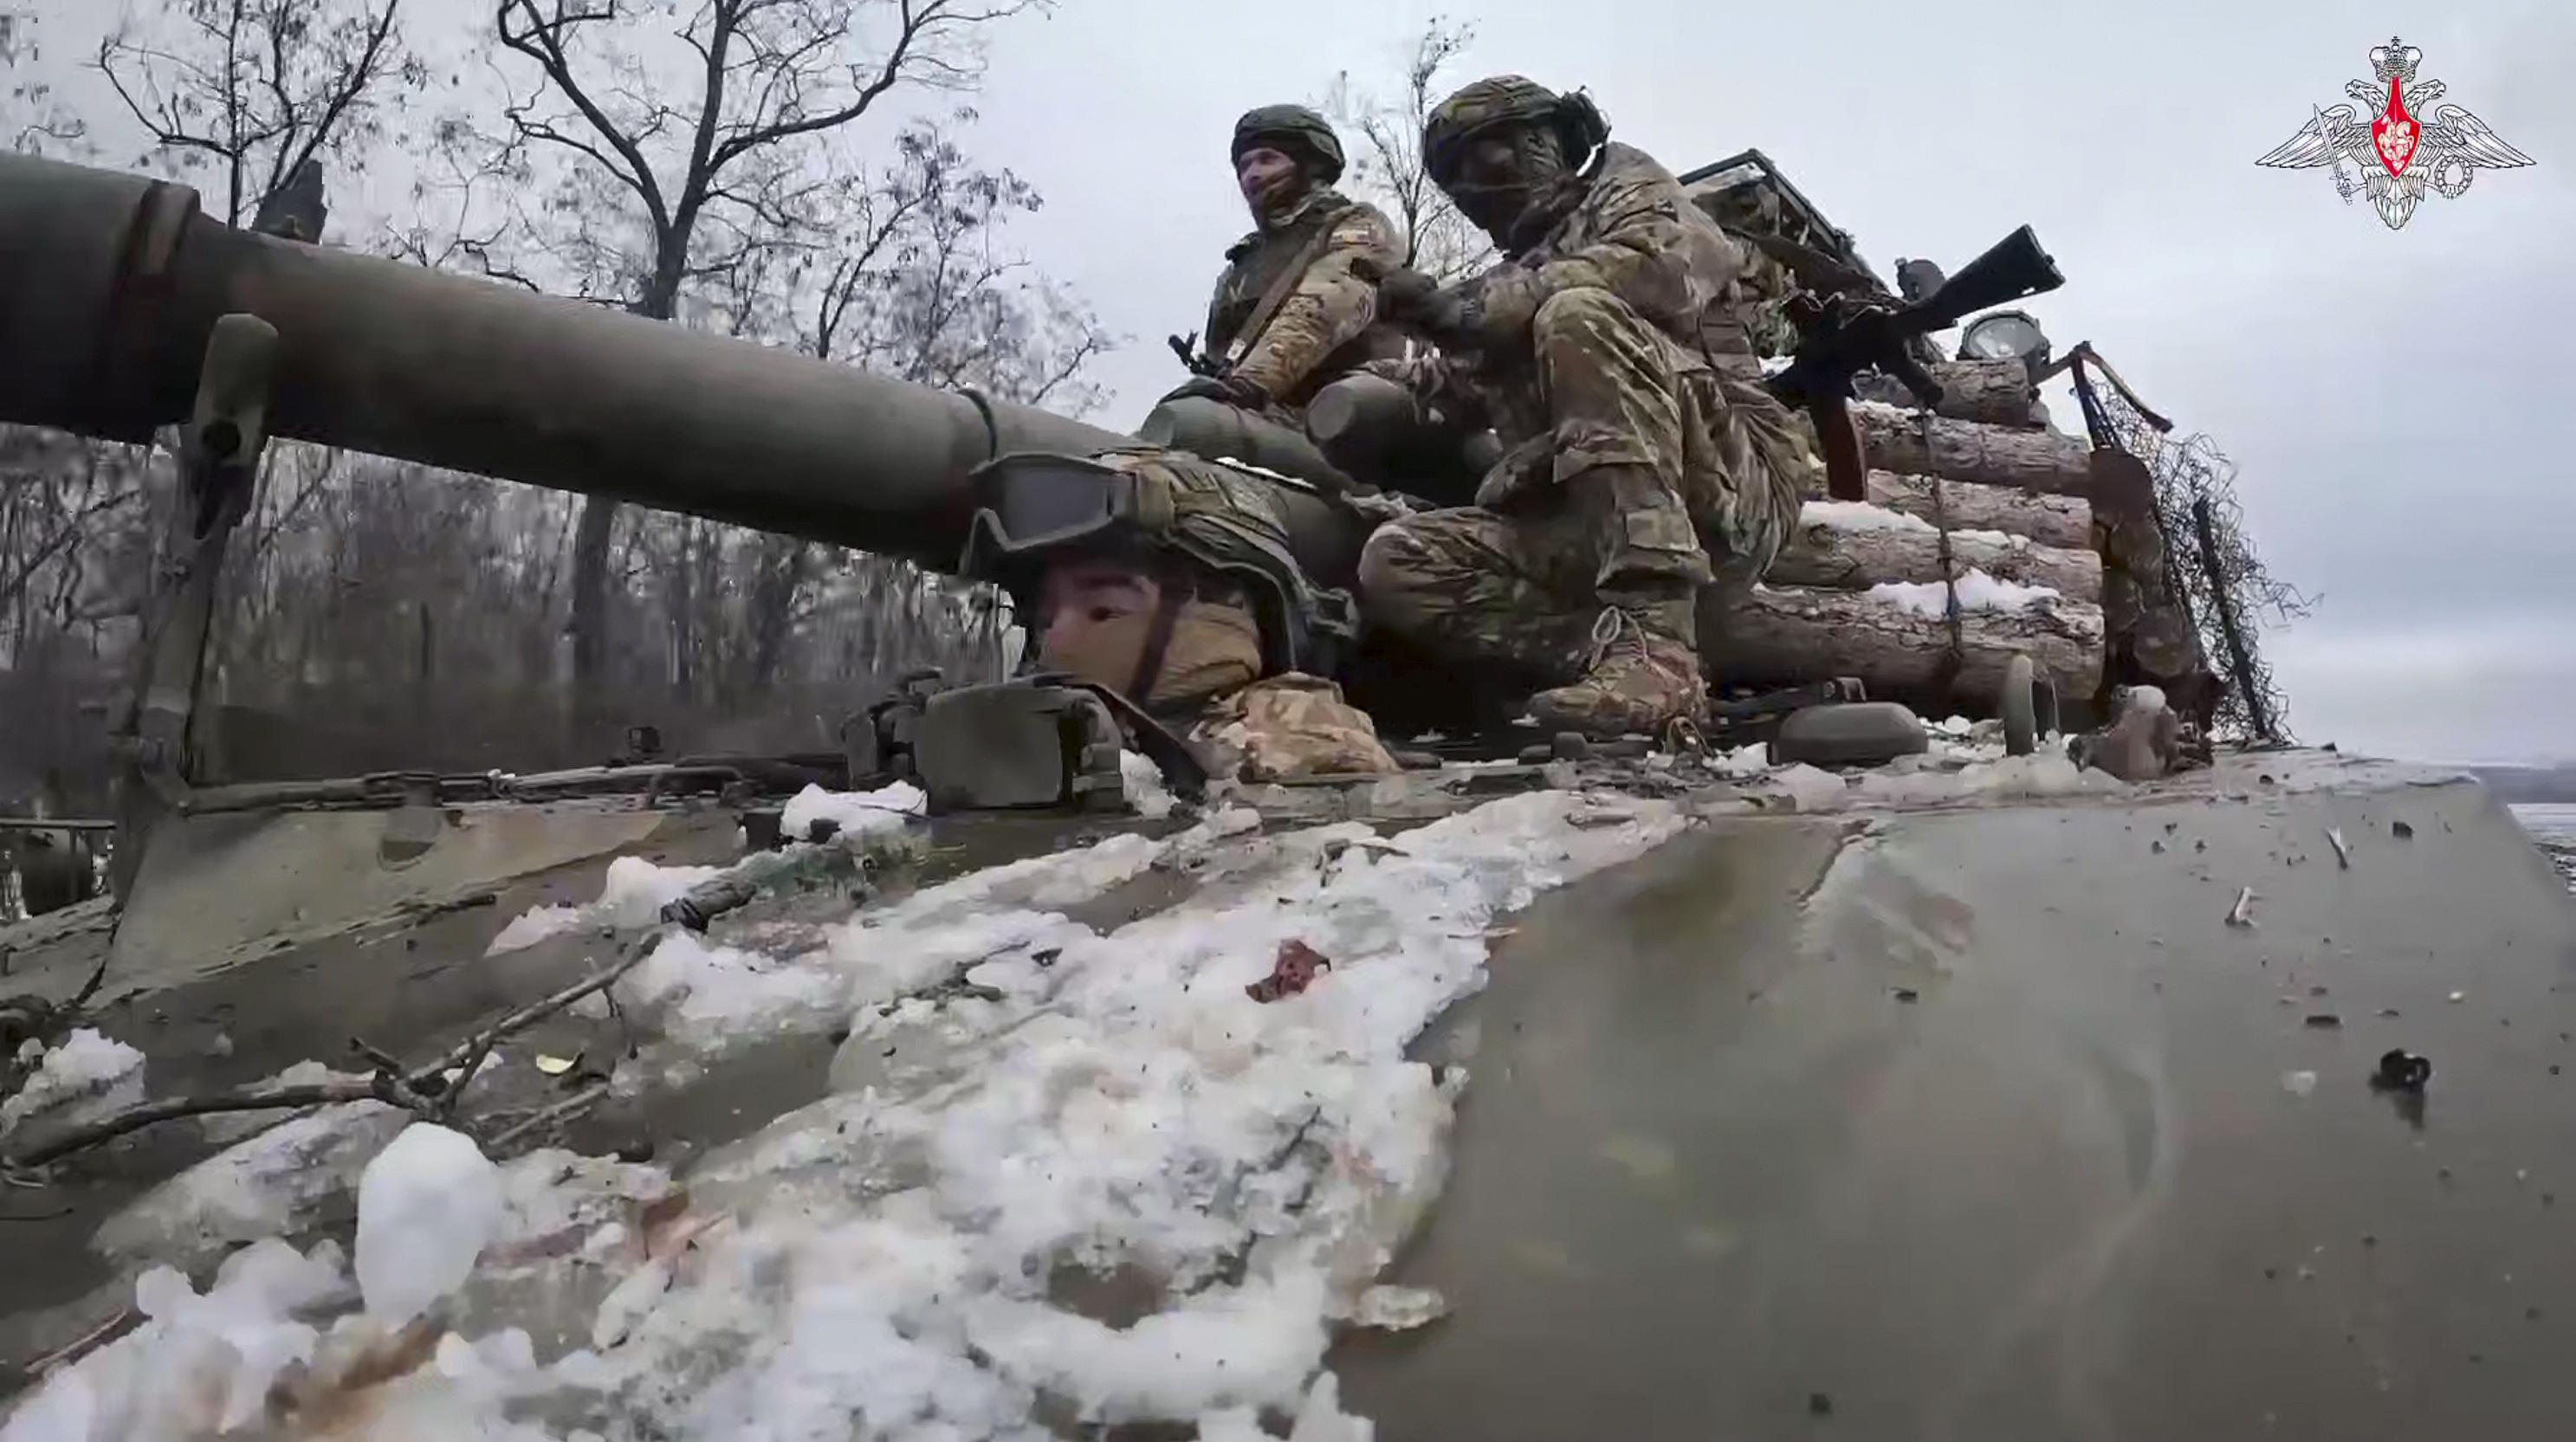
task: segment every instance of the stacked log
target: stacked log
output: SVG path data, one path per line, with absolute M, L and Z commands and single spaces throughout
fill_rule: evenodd
M 2027 363 L 2017 359 L 2001 360 L 1949 360 L 1928 368 L 1943 392 L 1934 412 L 1940 417 L 1999 426 L 2030 428 L 2038 392 Z
M 1866 502 L 1917 519 L 1938 528 L 1945 525 L 1965 530 L 1998 531 L 2064 549 L 2092 547 L 2092 509 L 2085 500 L 2070 496 L 2032 494 L 1981 484 L 1874 470 L 1867 475 Z M 1823 494 L 1819 477 L 1817 495 Z
M 1937 583 L 1976 570 L 2000 580 L 2053 590 L 2066 599 L 2100 604 L 2104 570 L 2100 556 L 2092 550 L 2047 544 L 1999 528 L 1951 530 L 1945 546 L 1942 530 L 1929 520 L 1860 503 L 1808 502 L 1799 528 L 1767 574 L 1770 584 L 1858 591 L 1888 583 Z
M 2032 428 L 2038 394 L 2027 365 L 2019 360 L 1948 360 L 1926 367 L 1943 394 L 1934 411 L 1937 416 L 1962 421 L 2020 429 Z M 1855 391 L 1865 399 L 1910 408 L 1915 400 L 1900 382 L 1874 373 L 1866 373 L 1855 381 Z
M 1874 697 L 1939 707 L 1951 699 L 1968 714 L 1990 714 L 2012 656 L 2027 653 L 2066 699 L 2089 699 L 2100 676 L 2103 641 L 2100 609 L 2083 603 L 2039 601 L 2012 609 L 1962 607 L 1955 646 L 1949 619 L 1917 595 L 1901 600 L 1866 592 L 1764 586 L 1702 610 L 1702 646 L 1724 682 L 1761 687 L 1801 684 L 1832 675 L 1858 676 Z
M 1851 408 L 1873 467 L 1903 474 L 1933 475 L 1948 479 L 2067 496 L 2087 496 L 2090 449 L 2081 439 L 2046 430 L 2018 430 L 1901 410 L 1891 406 L 1862 403 Z
M 2067 702 L 2080 706 L 2098 693 L 2105 663 L 2105 576 L 2090 499 L 2091 449 L 2079 439 L 2028 426 L 2026 374 L 2013 362 L 2006 383 L 1985 384 L 1992 363 L 1953 363 L 1939 371 L 1951 416 L 1865 403 L 1852 407 L 1871 466 L 1864 503 L 1824 500 L 1821 475 L 1793 533 L 1752 595 L 1714 596 L 1702 612 L 1702 649 L 1721 682 L 1760 687 L 1845 675 L 1859 677 L 1874 698 L 1900 700 L 1937 713 L 1992 714 L 2009 660 L 2027 653 Z

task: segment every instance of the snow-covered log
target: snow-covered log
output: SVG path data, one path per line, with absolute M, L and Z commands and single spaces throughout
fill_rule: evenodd
M 2100 608 L 2085 602 L 2013 595 L 2013 587 L 1987 579 L 1963 585 L 1963 599 L 2019 601 L 2016 606 L 1970 605 L 1961 612 L 1957 673 L 1948 696 L 1939 695 L 1941 676 L 1953 644 L 1937 586 L 1896 586 L 1858 592 L 1763 586 L 1724 602 L 1713 597 L 1701 610 L 1701 640 L 1704 659 L 1720 683 L 1786 687 L 1836 675 L 1859 677 L 1872 697 L 1960 708 L 1969 714 L 1991 714 L 2011 656 L 2026 651 L 2066 698 L 2089 698 L 2099 686 L 2105 646 Z
M 1862 402 L 1849 408 L 1860 430 L 1870 468 L 2072 496 L 2087 495 L 2090 450 L 2082 439 L 2045 430 L 2015 430 L 1935 415 L 1927 419 L 1918 412 Z
M 1872 470 L 1867 477 L 1867 504 L 1959 530 L 2004 532 L 2050 546 L 2071 549 L 2092 549 L 2092 505 L 2079 497 L 2031 494 L 1998 486 L 1939 480 L 1933 477 Z M 1821 475 L 1813 496 L 1823 496 Z
M 1949 532 L 1945 570 L 1942 534 L 1928 519 L 1879 506 L 1810 500 L 1805 506 L 1800 525 L 1767 574 L 1771 584 L 1858 591 L 1885 582 L 1937 582 L 1978 569 L 2000 580 L 2051 588 L 2068 600 L 2101 603 L 2104 570 L 2100 556 L 2088 548 L 2051 546 L 1999 529 L 1959 528 Z M 1993 495 L 2013 495 L 1981 487 Z

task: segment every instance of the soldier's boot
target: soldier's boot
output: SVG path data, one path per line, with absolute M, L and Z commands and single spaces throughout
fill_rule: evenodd
M 1545 731 L 1577 731 L 1603 740 L 1637 732 L 1656 736 L 1676 717 L 1699 717 L 1707 695 L 1695 643 L 1690 600 L 1606 606 L 1594 626 L 1584 674 L 1573 683 L 1538 693 L 1528 702 L 1528 713 Z

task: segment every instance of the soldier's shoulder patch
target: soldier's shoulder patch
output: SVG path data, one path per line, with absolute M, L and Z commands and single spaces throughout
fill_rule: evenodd
M 1338 218 L 1332 229 L 1333 240 L 1349 243 L 1365 242 L 1376 243 L 1392 243 L 1396 233 L 1394 225 L 1383 212 L 1373 205 L 1363 202 L 1353 205 Z

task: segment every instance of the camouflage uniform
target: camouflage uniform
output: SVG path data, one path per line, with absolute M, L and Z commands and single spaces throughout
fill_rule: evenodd
M 1217 284 L 1204 329 L 1204 351 L 1233 374 L 1254 383 L 1288 411 L 1300 409 L 1316 389 L 1374 357 L 1380 339 L 1374 332 L 1376 286 L 1357 272 L 1371 265 L 1384 272 L 1401 264 L 1402 250 L 1390 221 L 1374 207 L 1319 186 L 1280 219 L 1245 236 L 1226 252 L 1228 265 Z M 1256 335 L 1243 333 L 1255 310 L 1285 269 L 1307 254 L 1318 235 L 1325 236 L 1295 287 Z
M 1764 389 L 1737 311 L 1743 252 L 1687 199 L 1673 176 L 1642 151 L 1607 143 L 1551 226 L 1478 283 L 1482 354 L 1405 370 L 1416 387 L 1480 406 L 1508 448 L 1473 506 L 1392 521 L 1369 540 L 1361 565 L 1360 587 L 1371 622 L 1458 657 L 1511 664 L 1559 682 L 1598 675 L 1607 646 L 1638 630 L 1665 643 L 1651 659 L 1666 673 L 1642 700 L 1591 680 L 1553 711 L 1589 730 L 1651 724 L 1696 704 L 1697 673 L 1694 590 L 1709 581 L 1746 588 L 1766 569 L 1795 522 L 1802 479 L 1816 463 L 1786 409 Z M 1550 693 L 1532 704 L 1543 721 L 1554 719 Z
M 1038 562 L 1058 580 L 1074 570 L 1111 577 L 1149 600 L 1143 606 L 1082 604 L 1026 607 L 1040 621 L 1032 648 L 1034 665 L 1114 688 L 1178 731 L 1217 779 L 1274 780 L 1322 775 L 1390 773 L 1401 769 L 1379 742 L 1368 716 L 1346 703 L 1333 682 L 1277 666 L 1281 605 L 1312 613 L 1314 602 L 1288 550 L 1287 530 L 1267 481 L 1179 452 L 1140 448 L 1097 457 L 1098 463 L 1134 476 L 1139 484 L 1134 524 L 1114 536 L 1083 539 Z M 1008 575 L 976 567 L 970 551 L 969 573 L 1009 584 L 1023 597 L 1046 576 Z M 1165 637 L 1157 654 L 1152 637 L 1158 629 Z
M 1333 775 L 1386 774 L 1400 769 L 1379 739 L 1369 716 L 1344 700 L 1336 683 L 1298 672 L 1287 672 L 1252 683 L 1218 698 L 1189 730 L 1188 739 L 1212 776 L 1259 782 Z

